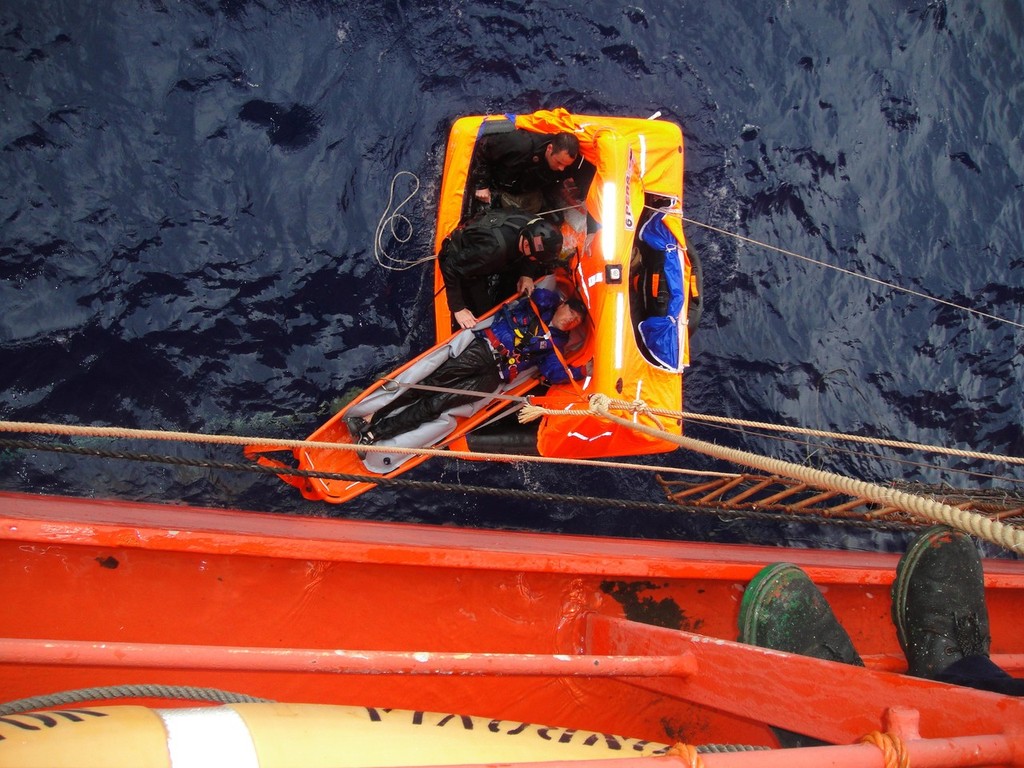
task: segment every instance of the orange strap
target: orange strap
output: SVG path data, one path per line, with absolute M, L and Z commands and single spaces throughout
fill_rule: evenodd
M 583 390 L 573 377 L 571 369 L 555 342 L 548 326 L 545 322 L 539 310 L 531 297 L 528 297 L 529 302 L 538 319 L 542 329 L 551 341 L 553 350 L 566 373 L 567 373 L 568 379 L 572 384 L 578 395 L 582 398 L 584 397 Z

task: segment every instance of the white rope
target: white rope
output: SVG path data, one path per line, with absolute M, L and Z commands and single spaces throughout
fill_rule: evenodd
M 434 259 L 433 254 L 414 260 L 399 259 L 391 256 L 384 247 L 385 230 L 389 231 L 390 237 L 400 244 L 408 243 L 412 238 L 414 231 L 410 218 L 398 212 L 419 192 L 420 180 L 416 175 L 407 171 L 399 171 L 393 178 L 391 183 L 388 202 L 376 228 L 374 239 L 374 255 L 377 262 L 386 269 L 394 271 L 403 271 Z M 392 208 L 395 198 L 397 180 L 404 175 L 411 178 L 412 190 L 403 200 Z M 398 231 L 400 226 L 404 231 Z
M 836 474 L 799 465 L 670 433 L 609 413 L 610 398 L 604 395 L 593 395 L 590 402 L 591 412 L 620 425 L 675 444 L 680 447 L 734 463 L 753 467 L 769 473 L 787 477 L 822 488 L 834 490 L 918 515 L 989 541 L 1020 554 L 1024 554 L 1024 531 L 1001 522 L 923 497 Z
M 957 457 L 978 459 L 991 462 L 1001 462 L 1011 464 L 1024 465 L 1024 457 L 975 451 L 883 438 L 840 433 L 793 426 L 778 425 L 762 422 L 730 418 L 684 411 L 670 411 L 658 409 L 649 409 L 650 413 L 689 420 L 696 420 L 711 423 L 745 427 L 853 442 L 881 447 L 885 447 L 948 455 Z M 618 401 L 612 401 L 613 406 Z
M 1012 326 L 1024 330 L 1024 324 L 946 300 L 857 272 L 850 270 L 785 249 L 680 215 L 681 220 L 686 223 L 701 227 L 732 238 L 795 258 L 897 291 L 908 294 L 962 311 Z
M 451 450 L 447 448 L 417 448 L 277 438 L 253 436 L 223 435 L 177 431 L 72 425 L 48 423 L 0 421 L 0 433 L 6 432 L 74 437 L 97 437 L 115 439 L 142 439 L 216 445 L 225 445 L 256 449 L 260 452 L 296 449 L 310 450 L 314 449 L 432 456 L 504 463 L 528 463 L 584 466 L 710 477 L 734 477 L 735 473 L 728 473 L 604 460 L 595 460 Z

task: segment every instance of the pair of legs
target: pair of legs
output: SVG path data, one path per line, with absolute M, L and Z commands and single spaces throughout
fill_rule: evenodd
M 909 675 L 1011 695 L 1024 696 L 1024 680 L 1012 677 L 989 659 L 990 644 L 989 625 L 980 554 L 969 536 L 941 526 L 926 530 L 916 538 L 900 560 L 892 590 L 892 618 L 908 664 Z M 863 666 L 863 662 L 823 596 L 801 569 L 787 562 L 767 566 L 748 585 L 741 604 L 739 622 L 739 640 L 746 643 L 802 655 Z M 785 746 L 807 745 L 805 738 L 783 732 L 778 734 Z
M 408 432 L 425 423 L 439 417 L 444 411 L 475 400 L 480 396 L 474 392 L 495 392 L 500 384 L 498 366 L 488 343 L 483 338 L 475 338 L 459 355 L 443 362 L 437 369 L 422 380 L 421 384 L 459 390 L 473 390 L 473 392 L 436 392 L 408 389 L 375 413 L 369 425 L 360 425 L 361 437 L 359 443 L 370 444 Z

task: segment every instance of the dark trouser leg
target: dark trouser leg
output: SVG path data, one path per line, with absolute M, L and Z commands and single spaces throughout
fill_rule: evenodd
M 1014 678 L 998 666 L 988 656 L 968 656 L 953 663 L 934 678 L 939 681 L 1013 696 L 1024 696 L 1024 679 Z
M 483 277 L 465 280 L 462 285 L 464 297 L 468 308 L 478 317 L 492 309 L 496 302 L 492 292 L 489 278 Z
M 462 295 L 467 308 L 478 318 L 486 313 L 498 303 L 492 290 L 490 277 L 468 278 L 460 281 Z M 460 328 L 452 312 L 451 317 L 451 327 L 453 332 Z
M 394 401 L 380 410 L 372 421 L 371 430 L 376 441 L 391 438 L 409 431 L 437 417 L 446 410 L 478 399 L 479 395 L 465 392 L 441 393 L 409 390 Z M 448 360 L 421 382 L 426 385 L 481 392 L 494 392 L 500 384 L 497 364 L 488 344 L 483 339 L 476 339 L 458 356 Z M 396 409 L 408 403 L 407 408 L 395 414 Z

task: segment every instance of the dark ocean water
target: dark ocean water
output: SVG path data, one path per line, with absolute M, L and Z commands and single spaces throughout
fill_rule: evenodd
M 932 1 L 845 3 L 805 0 L 694 2 L 286 2 L 91 2 L 6 0 L 0 7 L 0 293 L 0 419 L 302 438 L 326 418 L 332 401 L 429 345 L 429 267 L 391 272 L 377 265 L 372 244 L 398 172 L 411 171 L 422 183 L 407 207 L 409 242 L 383 238 L 391 255 L 412 260 L 429 252 L 446 133 L 455 116 L 565 107 L 575 112 L 664 116 L 682 125 L 686 139 L 686 215 L 691 219 L 1019 324 L 984 318 L 688 224 L 686 233 L 704 264 L 706 307 L 686 382 L 686 406 L 693 411 L 1024 456 L 1024 253 L 1024 11 L 1019 0 L 966 4 Z M 8 451 L 0 454 L 2 489 L 204 504 L 296 513 L 635 536 L 777 540 L 803 533 L 653 513 L 381 489 L 342 507 L 310 504 L 274 478 L 196 468 Z M 925 455 L 946 471 L 884 461 L 870 448 L 856 455 L 695 427 L 690 434 L 860 477 L 1021 488 L 1022 469 Z M 435 461 L 414 472 L 416 479 L 660 501 L 649 475 Z M 114 448 L 239 462 L 239 452 L 165 444 L 116 443 Z M 884 538 L 855 533 L 839 544 L 891 547 Z M 703 458 L 679 453 L 660 459 L 675 466 L 709 466 Z M 396 195 L 409 193 L 409 177 L 399 178 Z

